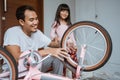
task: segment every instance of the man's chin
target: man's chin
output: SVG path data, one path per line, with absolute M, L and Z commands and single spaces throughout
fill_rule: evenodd
M 37 30 L 34 30 L 33 33 L 37 32 Z

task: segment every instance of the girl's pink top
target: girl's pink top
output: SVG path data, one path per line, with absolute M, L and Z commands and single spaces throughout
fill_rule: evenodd
M 66 25 L 61 24 L 61 25 L 54 27 L 56 25 L 56 21 L 52 27 L 50 37 L 51 37 L 51 41 L 52 40 L 57 37 L 59 40 L 60 42 L 65 32 L 68 28 L 68 26 Z M 72 42 L 76 45 L 75 39 L 73 33 L 69 36 L 68 42 Z

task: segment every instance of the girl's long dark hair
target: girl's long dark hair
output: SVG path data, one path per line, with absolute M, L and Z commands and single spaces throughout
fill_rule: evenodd
M 69 26 L 73 23 L 71 23 L 70 13 L 70 9 L 68 5 L 66 4 L 60 4 L 57 9 L 56 13 L 55 20 L 58 24 L 59 26 L 60 24 L 60 20 L 59 22 L 60 16 L 60 11 L 65 10 L 69 11 L 68 12 L 68 17 L 64 20 L 66 21 L 68 26 Z

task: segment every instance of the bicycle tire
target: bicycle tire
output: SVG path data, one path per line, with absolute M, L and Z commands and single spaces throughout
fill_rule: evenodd
M 9 66 L 11 70 L 10 75 L 12 76 L 8 76 L 11 78 L 8 80 L 17 80 L 18 76 L 17 64 L 14 58 L 6 49 L 1 46 L 0 47 L 0 54 L 1 56 L 0 57 L 4 59 L 2 60 L 4 60 L 9 63 L 6 64 L 9 65 Z
M 83 66 L 82 70 L 85 71 L 93 71 L 100 68 L 106 64 L 109 59 L 111 55 L 112 49 L 112 41 L 110 36 L 106 29 L 104 28 L 99 24 L 95 22 L 89 21 L 82 21 L 78 22 L 74 24 L 70 27 L 67 29 L 62 38 L 61 43 L 61 47 L 66 48 L 66 44 L 65 46 L 67 38 L 69 34 L 79 28 L 83 28 L 87 26 L 89 26 L 86 28 L 89 28 L 90 30 L 90 28 L 94 30 L 94 29 L 99 33 L 100 33 L 105 41 L 106 47 L 104 54 L 104 55 L 100 60 L 100 61 L 95 64 L 88 66 Z M 79 63 L 74 62 L 76 61 L 72 61 L 68 63 L 73 65 L 70 65 L 76 69 L 78 64 Z

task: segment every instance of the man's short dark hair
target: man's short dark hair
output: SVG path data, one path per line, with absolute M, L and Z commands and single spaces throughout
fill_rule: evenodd
M 26 10 L 36 11 L 35 10 L 32 6 L 27 5 L 23 5 L 19 7 L 18 7 L 16 11 L 16 16 L 17 20 L 21 19 L 24 20 L 25 19 L 25 15 L 24 14 Z

